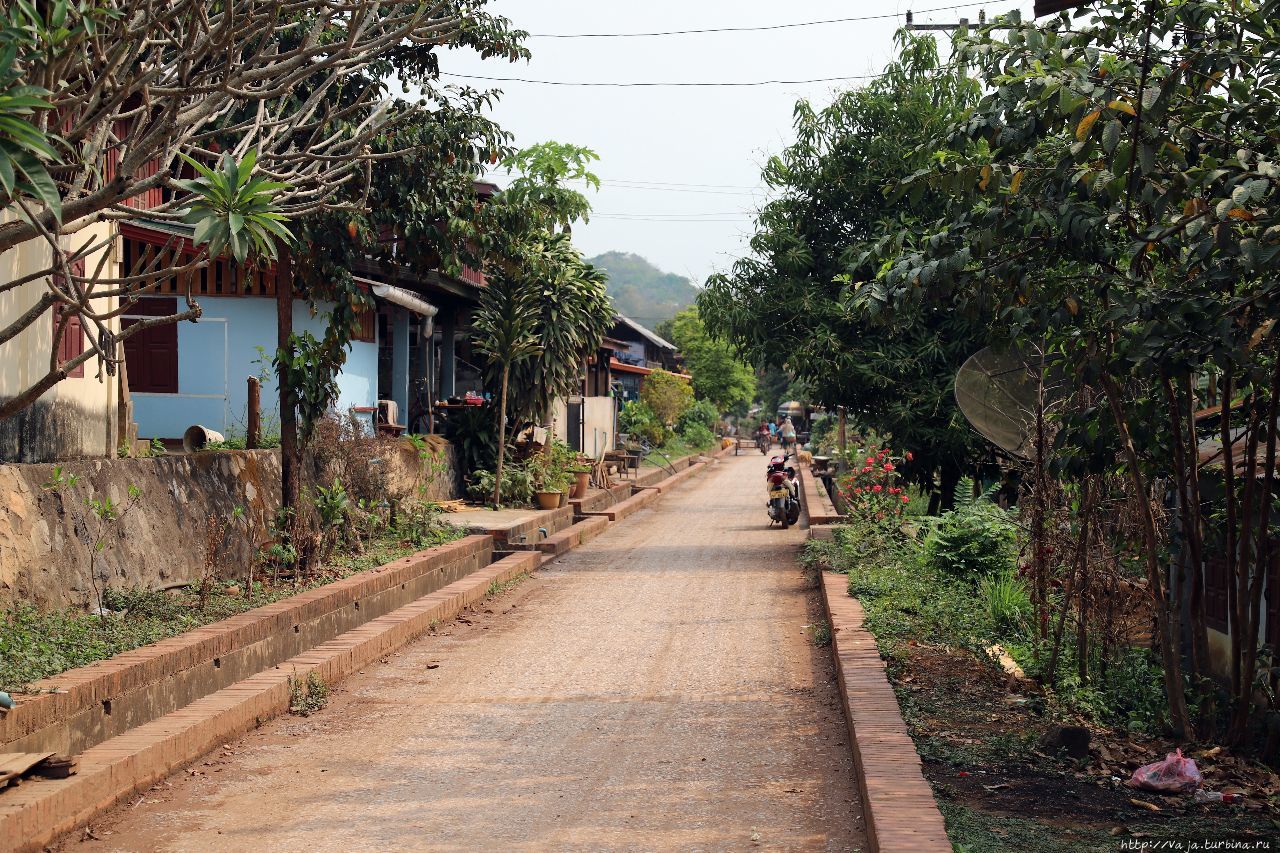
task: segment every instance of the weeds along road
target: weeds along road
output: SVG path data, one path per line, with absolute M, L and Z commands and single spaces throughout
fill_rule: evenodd
M 813 648 L 805 630 L 817 602 L 796 561 L 802 530 L 768 529 L 763 496 L 763 458 L 755 454 L 725 460 L 471 614 L 338 685 L 327 708 L 313 717 L 275 720 L 121 807 L 64 848 L 100 850 L 745 850 L 866 850 L 849 748 L 827 650 Z

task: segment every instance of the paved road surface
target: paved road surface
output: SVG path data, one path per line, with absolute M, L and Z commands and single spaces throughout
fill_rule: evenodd
M 78 850 L 621 850 L 866 850 L 847 740 L 826 650 L 811 647 L 804 632 L 815 601 L 794 560 L 803 531 L 766 529 L 760 456 L 727 459 L 471 615 L 343 683 L 320 715 L 276 720 L 99 820 Z

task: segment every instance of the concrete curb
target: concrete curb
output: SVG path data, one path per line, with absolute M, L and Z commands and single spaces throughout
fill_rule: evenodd
M 197 700 L 185 707 L 107 741 L 80 754 L 78 774 L 62 780 L 40 780 L 6 792 L 0 803 L 0 850 L 35 851 L 140 790 L 147 787 L 222 743 L 288 711 L 290 699 L 289 678 L 304 678 L 314 671 L 329 684 L 375 661 L 486 596 L 492 587 L 538 567 L 540 555 L 533 551 L 516 553 L 426 596 L 265 671 Z
M 840 692 L 848 725 L 869 840 L 873 851 L 927 853 L 949 853 L 953 848 L 946 833 L 945 824 L 890 685 L 873 636 L 864 628 L 865 614 L 859 602 L 848 595 L 846 575 L 824 572 L 821 577 L 821 592 L 830 627 Z

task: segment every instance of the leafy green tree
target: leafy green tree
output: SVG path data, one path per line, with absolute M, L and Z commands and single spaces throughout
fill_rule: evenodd
M 655 370 L 644 377 L 640 392 L 640 399 L 668 429 L 674 426 L 678 419 L 695 404 L 694 392 L 689 380 L 665 370 Z
M 843 404 L 860 425 L 892 437 L 896 445 L 913 451 L 913 461 L 904 466 L 903 476 L 930 488 L 941 473 L 940 499 L 949 506 L 959 476 L 981 447 L 954 404 L 953 381 L 959 365 L 987 342 L 986 318 L 916 307 L 891 327 L 880 322 L 881 306 L 857 304 L 851 283 L 877 274 L 876 248 L 886 234 L 915 229 L 934 218 L 941 193 L 887 194 L 899 182 L 931 163 L 931 140 L 977 104 L 979 89 L 960 67 L 940 65 L 934 40 L 901 33 L 900 56 L 874 84 L 841 94 L 821 112 L 802 101 L 795 108 L 795 143 L 767 162 L 763 177 L 775 196 L 759 214 L 749 256 L 738 261 L 729 274 L 712 276 L 697 303 L 709 331 L 730 341 L 749 363 L 782 369 L 808 386 L 814 402 L 832 409 Z
M 537 291 L 518 275 L 499 274 L 492 278 L 481 294 L 481 301 L 472 321 L 475 332 L 473 342 L 478 351 L 498 373 L 499 392 L 497 449 L 493 501 L 494 507 L 500 507 L 508 420 L 507 400 L 510 374 L 513 366 L 526 362 L 539 354 L 537 330 L 538 316 Z
M 712 337 L 708 334 L 695 305 L 678 313 L 671 323 L 671 340 L 679 348 L 692 379 L 695 395 L 710 402 L 722 413 L 734 411 L 742 414 L 757 395 L 754 370 L 739 359 L 729 343 Z
M 1097 403 L 1068 411 L 1058 436 L 1071 473 L 1118 468 L 1131 482 L 1140 523 L 1141 558 L 1156 621 L 1171 726 L 1177 735 L 1191 732 L 1180 649 L 1182 607 L 1167 577 L 1162 525 L 1146 498 L 1163 481 L 1175 492 L 1185 574 L 1178 587 L 1190 590 L 1192 674 L 1208 675 L 1202 568 L 1211 548 L 1228 560 L 1233 714 L 1229 739 L 1244 739 L 1254 704 L 1263 579 L 1273 558 L 1276 427 L 1280 392 L 1280 348 L 1273 333 L 1280 295 L 1274 270 L 1280 255 L 1280 156 L 1275 129 L 1280 109 L 1280 3 L 1207 0 L 1136 2 L 1129 0 L 1031 25 L 1012 16 L 998 23 L 1013 29 L 984 31 L 962 41 L 958 58 L 979 68 L 986 93 L 976 108 L 941 137 L 930 163 L 899 189 L 900 195 L 937 197 L 940 219 L 912 230 L 886 228 L 876 273 L 857 286 L 857 305 L 890 318 L 926 309 L 993 318 L 992 331 L 1002 337 L 1039 342 Z M 1218 440 L 1218 462 L 1202 465 L 1201 449 Z M 1218 409 L 1213 420 L 1195 414 L 1208 405 Z
M 603 274 L 585 262 L 571 242 L 569 227 L 590 212 L 589 201 L 580 193 L 561 186 L 563 181 L 580 179 L 598 183 L 587 167 L 597 156 L 587 149 L 560 143 L 544 143 L 506 158 L 510 170 L 527 169 L 488 205 L 475 241 L 487 271 L 503 293 L 487 298 L 475 324 L 474 344 L 484 357 L 487 379 L 500 386 L 498 459 L 500 467 L 505 450 L 506 424 L 543 421 L 555 397 L 575 390 L 584 359 L 598 348 L 613 317 Z M 501 471 L 496 472 L 495 503 L 500 499 Z

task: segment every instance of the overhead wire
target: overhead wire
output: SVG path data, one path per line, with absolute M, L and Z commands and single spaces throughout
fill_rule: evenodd
M 735 27 L 719 27 L 664 31 L 620 33 L 534 33 L 529 36 L 533 38 L 566 39 L 582 38 L 593 39 L 624 38 L 640 38 L 729 33 L 774 31 L 778 30 L 898 18 L 903 17 L 903 13 L 883 13 L 879 14 L 770 25 Z M 927 14 L 933 12 L 951 11 L 988 5 L 982 2 L 970 2 L 911 11 L 920 14 Z

